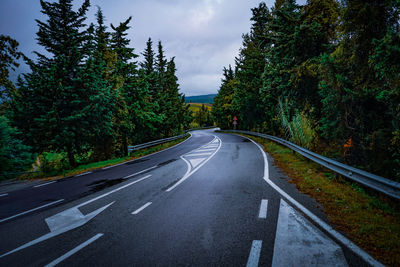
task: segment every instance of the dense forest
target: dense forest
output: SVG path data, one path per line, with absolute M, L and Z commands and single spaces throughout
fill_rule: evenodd
M 82 158 L 96 161 L 125 156 L 129 153 L 126 146 L 182 133 L 189 125 L 193 118 L 184 100 L 184 96 L 180 94 L 174 58 L 166 59 L 161 41 L 159 41 L 155 52 L 150 37 L 144 50 L 142 63 L 137 61 L 138 56 L 126 36 L 131 26 L 131 16 L 117 25 L 106 26 L 103 12 L 98 8 L 95 23 L 88 24 L 86 14 L 90 6 L 89 0 L 85 0 L 78 10 L 73 9 L 72 0 L 60 0 L 54 2 L 41 1 L 42 13 L 48 17 L 46 21 L 35 20 L 39 29 L 36 37 L 37 43 L 45 49 L 45 53 L 35 52 L 36 59 L 29 59 L 18 50 L 18 43 L 9 36 L 0 35 L 0 80 L 1 95 L 0 120 L 0 148 L 1 172 L 26 170 L 37 156 L 49 153 L 59 153 L 70 167 L 76 166 Z M 9 79 L 9 70 L 17 68 L 20 57 L 24 59 L 32 71 L 19 77 L 17 84 L 13 84 Z
M 235 66 L 224 68 L 222 82 L 213 109 L 213 114 L 218 125 L 224 129 L 232 128 L 232 116 L 238 116 L 238 128 L 267 133 L 286 138 L 302 146 L 352 165 L 391 178 L 400 179 L 400 0 L 308 0 L 304 6 L 297 5 L 295 0 L 277 0 L 272 8 L 268 8 L 265 3 L 260 3 L 258 7 L 252 9 L 251 26 L 250 32 L 243 35 L 243 43 L 238 55 L 235 59 Z

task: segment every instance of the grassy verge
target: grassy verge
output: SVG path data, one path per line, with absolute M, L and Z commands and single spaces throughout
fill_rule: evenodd
M 281 169 L 285 171 L 290 178 L 289 182 L 295 184 L 299 191 L 312 197 L 320 203 L 333 226 L 374 257 L 385 264 L 392 266 L 400 266 L 400 203 L 390 198 L 362 187 L 341 177 L 335 177 L 332 172 L 309 160 L 287 148 L 276 143 L 265 139 L 244 135 L 263 145 L 264 149 L 274 158 L 274 164 Z
M 173 146 L 186 140 L 189 136 L 188 136 L 172 141 L 158 145 L 147 148 L 142 149 L 132 152 L 129 156 L 121 158 L 116 158 L 104 161 L 95 162 L 81 165 L 73 169 L 65 170 L 62 171 L 58 174 L 51 176 L 47 176 L 41 173 L 37 173 L 23 176 L 19 177 L 19 179 L 39 179 L 52 180 L 61 178 L 75 175 L 83 173 L 97 169 L 106 167 L 132 160 L 150 154 L 160 151 Z

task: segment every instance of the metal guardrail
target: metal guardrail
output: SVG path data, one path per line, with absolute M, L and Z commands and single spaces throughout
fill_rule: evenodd
M 317 154 L 290 142 L 280 138 L 270 135 L 247 131 L 235 130 L 229 130 L 228 132 L 234 132 L 247 134 L 260 137 L 274 141 L 283 145 L 289 148 L 307 158 L 343 176 L 394 198 L 400 199 L 400 183 L 394 181 L 377 175 L 372 174 L 367 172 L 344 164 Z
M 133 151 L 141 149 L 164 143 L 182 138 L 188 135 L 188 131 L 184 134 L 167 138 L 157 140 L 145 143 L 132 146 L 128 146 L 128 151 L 129 153 Z
M 203 127 L 186 130 L 186 133 L 181 135 L 171 137 L 157 140 L 148 142 L 146 143 L 130 146 L 128 146 L 128 151 L 130 154 L 130 152 L 145 148 L 172 141 L 182 138 L 188 135 L 189 132 L 195 130 L 208 129 L 215 128 L 217 127 L 213 126 L 211 127 Z

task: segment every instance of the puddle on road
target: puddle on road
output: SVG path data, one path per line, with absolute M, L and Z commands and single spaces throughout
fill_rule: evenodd
M 145 158 L 143 159 L 139 159 L 129 162 L 128 162 L 124 164 L 130 165 L 139 163 L 144 162 L 149 160 L 149 158 Z
M 118 179 L 107 180 L 105 179 L 96 181 L 90 184 L 88 184 L 89 187 L 93 187 L 90 190 L 90 192 L 97 192 L 106 188 L 120 183 L 124 181 L 126 181 L 122 178 L 116 178 Z
M 163 166 L 168 164 L 177 160 L 176 158 L 174 159 L 168 160 L 157 165 L 159 166 Z

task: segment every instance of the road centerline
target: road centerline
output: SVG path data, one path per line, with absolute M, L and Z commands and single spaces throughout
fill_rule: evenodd
M 123 179 L 126 179 L 140 174 L 148 171 L 158 167 L 157 165 L 152 167 L 151 167 L 135 173 L 130 175 L 125 176 Z
M 58 182 L 56 181 L 52 181 L 50 182 L 49 182 L 41 184 L 34 186 L 32 187 L 36 188 L 44 186 Z
M 55 201 L 38 207 L 28 210 L 6 218 L 0 220 L 0 224 L 2 222 L 4 222 L 14 218 L 24 215 L 29 213 L 51 205 L 57 204 L 58 203 L 64 201 L 64 199 L 60 199 L 60 200 Z
M 131 214 L 135 215 L 139 213 L 152 204 L 152 202 L 148 202 L 133 212 Z

